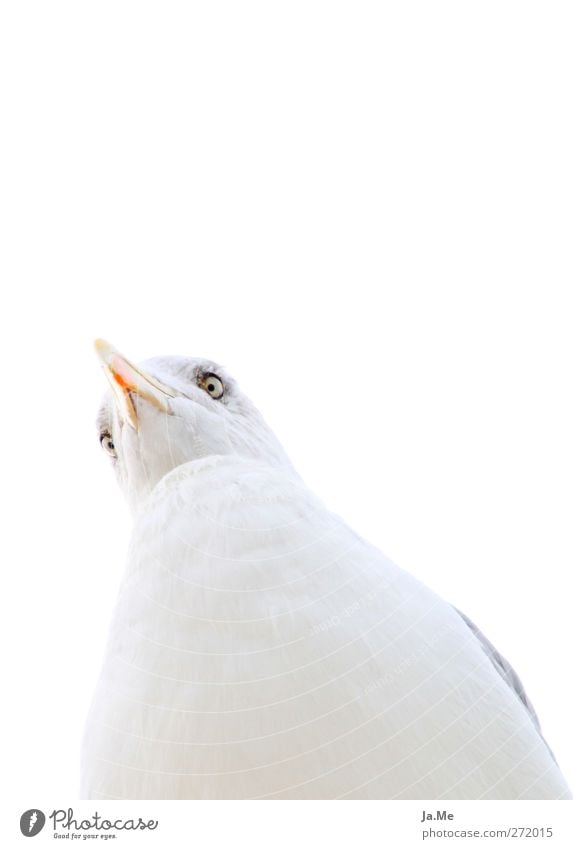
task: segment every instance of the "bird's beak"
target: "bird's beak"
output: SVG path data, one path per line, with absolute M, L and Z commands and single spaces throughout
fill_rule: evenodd
M 130 393 L 135 393 L 146 400 L 160 410 L 170 413 L 167 401 L 168 397 L 174 397 L 178 394 L 173 390 L 135 366 L 103 339 L 97 339 L 94 344 L 97 353 L 102 363 L 103 369 L 110 384 L 121 416 L 137 431 L 138 425 L 138 419 L 136 410 Z

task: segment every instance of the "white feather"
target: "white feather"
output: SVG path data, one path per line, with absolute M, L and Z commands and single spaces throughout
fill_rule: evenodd
M 565 780 L 519 698 L 498 673 L 470 629 L 451 606 L 393 564 L 325 508 L 289 469 L 228 455 L 195 460 L 174 468 L 157 484 L 138 515 L 103 666 L 86 729 L 82 761 L 82 796 L 93 798 L 384 798 L 531 799 L 571 797 Z

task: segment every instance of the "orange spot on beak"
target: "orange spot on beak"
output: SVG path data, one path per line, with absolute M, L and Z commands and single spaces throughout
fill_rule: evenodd
M 118 385 L 124 390 L 128 391 L 133 389 L 133 385 L 127 381 L 125 379 L 121 374 L 114 370 L 113 371 L 113 376 Z

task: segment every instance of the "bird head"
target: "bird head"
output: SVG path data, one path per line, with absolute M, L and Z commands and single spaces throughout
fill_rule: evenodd
M 217 455 L 233 455 L 293 469 L 282 447 L 256 408 L 225 369 L 210 360 L 177 356 L 155 357 L 137 367 L 105 341 L 97 339 L 95 347 L 110 385 L 97 417 L 98 434 L 101 446 L 113 464 L 119 484 L 132 508 L 136 509 L 154 487 L 168 472 L 185 463 Z

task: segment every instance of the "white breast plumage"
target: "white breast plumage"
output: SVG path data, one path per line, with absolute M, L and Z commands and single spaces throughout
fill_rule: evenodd
M 565 781 L 522 702 L 497 671 L 468 625 L 450 605 L 398 568 L 325 509 L 293 474 L 252 461 L 220 456 L 191 462 L 174 469 L 156 486 L 137 519 L 102 671 L 86 727 L 82 761 L 82 795 L 93 798 L 552 798 L 570 796 Z

